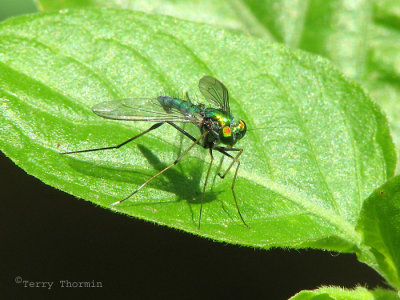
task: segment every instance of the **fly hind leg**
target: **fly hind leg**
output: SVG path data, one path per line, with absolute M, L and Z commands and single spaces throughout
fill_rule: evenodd
M 151 131 L 156 129 L 162 125 L 164 124 L 164 122 L 160 122 L 153 125 L 148 129 L 133 137 L 129 139 L 118 145 L 114 146 L 105 147 L 99 148 L 90 149 L 74 151 L 66 152 L 62 152 L 59 154 L 70 154 L 81 153 L 97 151 L 114 149 L 118 149 L 123 146 L 136 139 Z
M 146 181 L 140 186 L 132 193 L 125 198 L 123 199 L 113 203 L 112 206 L 118 205 L 119 204 L 133 196 L 135 194 L 157 177 L 162 174 L 169 169 L 177 164 L 191 149 L 203 139 L 206 134 L 208 134 L 208 131 L 206 131 L 197 139 L 192 143 L 190 147 L 185 150 L 174 162 L 165 168 L 154 175 Z

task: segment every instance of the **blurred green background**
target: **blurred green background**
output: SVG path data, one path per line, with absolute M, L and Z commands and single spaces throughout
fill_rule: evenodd
M 1 0 L 0 3 L 0 21 L 2 21 L 10 17 L 25 14 L 38 12 L 37 8 L 33 0 Z

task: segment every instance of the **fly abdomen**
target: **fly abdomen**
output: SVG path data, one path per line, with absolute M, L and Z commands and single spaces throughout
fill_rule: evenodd
M 167 113 L 171 113 L 171 110 L 174 109 L 185 115 L 199 113 L 201 110 L 198 106 L 194 105 L 187 101 L 169 96 L 159 96 L 157 99 Z

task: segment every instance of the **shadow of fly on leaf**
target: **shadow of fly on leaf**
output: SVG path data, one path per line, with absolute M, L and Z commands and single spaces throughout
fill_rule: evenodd
M 200 184 L 202 171 L 199 171 L 202 167 L 200 162 L 192 165 L 187 172 L 186 176 L 181 170 L 171 169 L 167 172 L 159 179 L 157 184 L 153 183 L 155 188 L 169 192 L 171 192 L 179 197 L 176 201 L 186 200 L 188 203 L 198 204 L 197 195 L 201 194 Z M 137 145 L 140 151 L 153 168 L 159 171 L 164 169 L 168 166 L 159 160 L 157 156 L 148 148 L 142 145 Z M 210 202 L 216 199 L 216 192 L 212 191 L 205 191 L 204 203 Z
M 202 163 L 198 162 L 188 167 L 185 173 L 181 170 L 176 170 L 172 168 L 157 180 L 149 183 L 155 189 L 175 194 L 178 198 L 172 202 L 178 202 L 182 200 L 195 204 L 200 204 L 197 196 L 202 193 L 200 188 L 201 174 Z M 143 183 L 143 178 L 149 177 L 149 171 L 145 170 L 134 170 L 130 167 L 114 167 L 106 166 L 96 163 L 85 161 L 71 157 L 68 161 L 68 165 L 78 172 L 87 176 L 104 179 L 111 181 L 139 185 Z M 157 156 L 149 149 L 139 144 L 137 146 L 139 150 L 156 171 L 162 171 L 167 165 L 159 160 Z M 204 201 L 204 203 L 210 202 L 216 200 L 216 194 L 221 193 L 214 191 L 206 191 Z M 167 203 L 172 201 L 158 202 L 161 203 Z
M 174 200 L 160 201 L 141 201 L 135 200 L 126 206 L 151 206 L 186 201 L 190 204 L 200 204 L 198 196 L 202 194 L 200 187 L 203 163 L 199 161 L 186 166 L 185 171 L 172 168 L 157 180 L 152 181 L 150 184 L 152 188 L 174 194 L 178 197 Z M 144 171 L 134 170 L 130 167 L 111 167 L 70 157 L 68 160 L 68 165 L 78 172 L 87 176 L 104 179 L 115 182 L 121 182 L 130 184 L 139 185 L 144 182 L 141 178 L 149 177 L 149 171 Z M 147 161 L 150 163 L 154 170 L 161 171 L 168 165 L 160 161 L 156 154 L 148 148 L 138 143 L 137 147 Z M 218 198 L 215 196 L 222 192 L 212 190 L 205 192 L 204 203 L 215 201 Z M 194 215 L 191 206 L 189 206 L 192 215 L 191 219 L 195 224 Z M 222 209 L 231 217 L 224 207 L 222 202 Z
M 235 163 L 236 166 L 231 188 L 235 205 L 239 216 L 243 224 L 248 227 L 241 213 L 234 188 L 240 164 L 239 158 L 244 149 L 232 147 L 244 137 L 248 127 L 243 120 L 237 119 L 230 113 L 229 94 L 225 86 L 215 78 L 209 76 L 205 76 L 199 80 L 199 89 L 202 94 L 214 107 L 207 107 L 203 104 L 193 104 L 188 95 L 185 100 L 168 96 L 160 96 L 156 98 L 129 98 L 103 102 L 95 105 L 92 109 L 95 114 L 108 119 L 128 121 L 145 121 L 154 123 L 150 128 L 118 145 L 92 149 L 64 152 L 60 154 L 74 154 L 87 152 L 117 149 L 146 134 L 164 125 L 169 125 L 191 140 L 192 144 L 181 152 L 175 161 L 162 169 L 144 182 L 139 187 L 124 198 L 112 204 L 114 206 L 126 201 L 155 179 L 177 164 L 197 145 L 207 149 L 210 155 L 210 161 L 203 186 L 199 213 L 198 228 L 200 229 L 202 210 L 205 197 L 205 192 L 214 158 L 213 151 L 218 151 L 231 160 L 226 172 L 220 173 L 221 161 L 217 173 L 223 180 Z M 175 123 L 192 123 L 200 129 L 200 136 L 195 137 Z

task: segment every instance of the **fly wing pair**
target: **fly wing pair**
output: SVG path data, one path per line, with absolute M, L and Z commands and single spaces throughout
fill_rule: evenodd
M 156 98 L 124 98 L 126 99 L 121 99 L 103 102 L 97 104 L 93 106 L 92 111 L 96 114 L 104 118 L 116 120 L 135 121 L 141 121 L 160 122 L 164 121 L 179 122 L 194 122 L 194 117 L 180 113 L 178 109 L 170 108 L 167 112 Z
M 140 121 L 161 122 L 166 121 L 188 123 L 198 123 L 200 116 L 195 116 L 188 114 L 182 114 L 178 109 L 172 109 L 167 112 L 162 106 L 156 98 L 128 98 L 103 102 L 95 105 L 92 109 L 94 113 L 104 118 L 117 120 L 134 121 Z M 199 80 L 199 88 L 204 97 L 213 104 L 229 113 L 230 112 L 228 91 L 222 83 L 216 79 L 210 76 L 205 76 Z
M 209 101 L 218 107 L 229 113 L 230 113 L 229 96 L 228 91 L 224 85 L 218 80 L 210 76 L 205 76 L 200 79 L 199 84 L 199 88 L 204 97 Z

